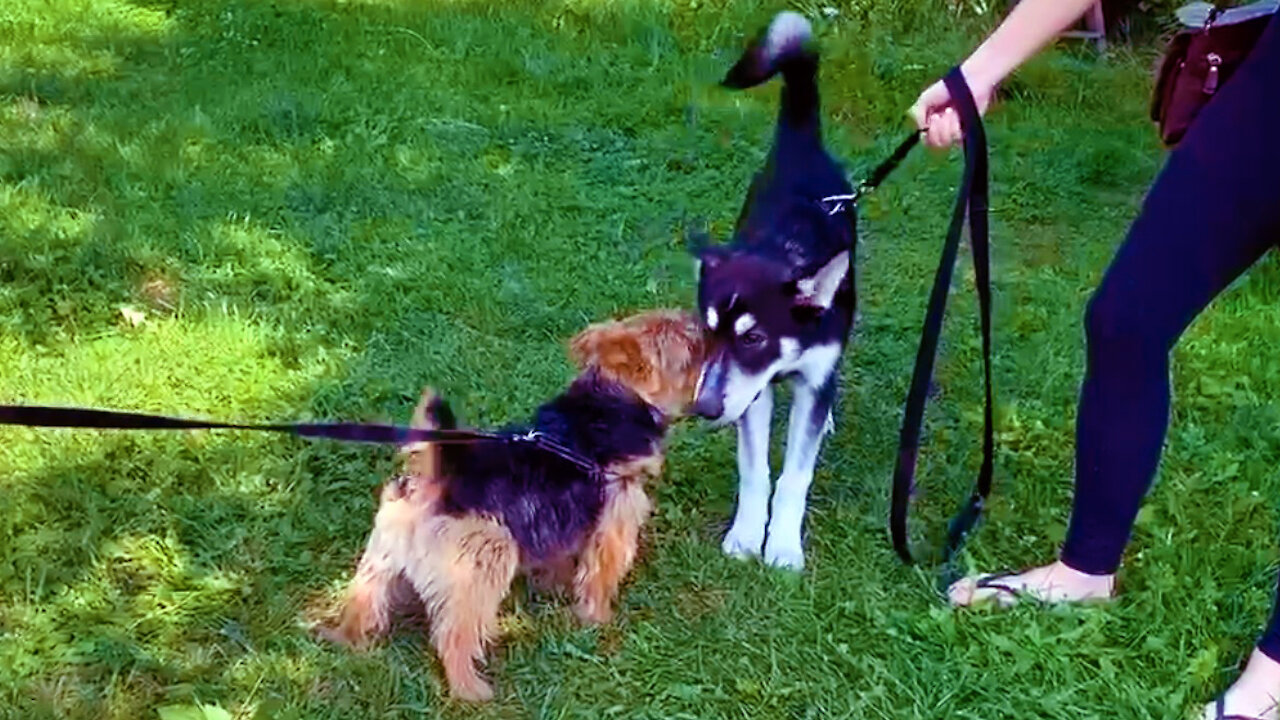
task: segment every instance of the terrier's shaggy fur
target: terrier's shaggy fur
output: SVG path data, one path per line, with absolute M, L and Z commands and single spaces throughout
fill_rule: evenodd
M 662 442 L 669 420 L 691 404 L 704 353 L 701 324 L 694 317 L 677 311 L 653 311 L 589 327 L 571 340 L 568 351 L 581 372 L 566 391 L 538 409 L 529 428 L 540 432 L 595 464 L 595 473 L 548 451 L 521 443 L 488 442 L 466 445 L 418 443 L 405 447 L 404 472 L 384 485 L 374 525 L 337 624 L 321 629 L 326 638 L 357 647 L 386 632 L 397 604 L 417 596 L 430 618 L 432 641 L 441 659 L 452 695 L 464 700 L 483 701 L 492 698 L 493 690 L 476 668 L 496 630 L 499 608 L 516 574 L 522 571 L 570 588 L 576 599 L 575 613 L 586 622 L 607 623 L 618 587 L 635 560 L 640 531 L 652 508 L 644 484 L 660 475 L 663 464 Z M 454 428 L 451 410 L 428 388 L 414 413 L 413 426 L 421 428 Z

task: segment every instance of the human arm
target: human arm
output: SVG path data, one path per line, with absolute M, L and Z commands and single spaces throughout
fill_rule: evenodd
M 998 27 L 960 66 L 980 111 L 985 113 L 997 84 L 1081 17 L 1097 0 L 1021 0 Z M 962 136 L 959 117 L 952 105 L 950 95 L 942 81 L 938 81 L 924 91 L 909 111 L 918 128 L 925 131 L 924 141 L 932 147 L 945 147 L 959 142 Z

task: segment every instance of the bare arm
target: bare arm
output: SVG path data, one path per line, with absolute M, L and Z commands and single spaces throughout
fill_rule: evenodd
M 985 112 L 997 84 L 1081 17 L 1097 0 L 1021 0 L 1000 25 L 960 66 L 981 112 Z M 951 106 L 951 97 L 940 80 L 924 91 L 909 112 L 920 129 L 927 129 L 925 140 L 930 146 L 941 147 L 957 143 L 962 137 L 958 115 Z

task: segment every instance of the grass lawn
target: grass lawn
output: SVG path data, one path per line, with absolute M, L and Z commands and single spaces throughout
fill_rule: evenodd
M 694 288 L 684 229 L 703 222 L 724 238 L 770 137 L 777 87 L 733 95 L 714 86 L 745 41 L 779 6 L 722 0 L 556 0 L 502 3 L 465 0 L 11 0 L 0 6 L 0 402 L 76 404 L 254 421 L 298 418 L 404 420 L 424 383 L 438 386 L 470 424 L 522 418 L 570 377 L 563 341 L 586 323 L 635 308 L 692 305 Z M 0 429 L 0 716 L 15 718 L 187 718 L 199 702 L 241 718 L 544 717 L 1179 718 L 1227 684 L 1267 618 L 1274 585 L 1280 453 L 1280 266 L 1270 257 L 1199 320 L 1176 353 L 1174 418 L 1161 478 L 1139 521 L 1116 603 L 1105 607 L 952 612 L 938 599 L 932 570 L 899 566 L 888 545 L 885 521 L 896 434 L 926 298 L 961 165 L 959 156 L 916 152 L 865 206 L 859 258 L 863 321 L 844 368 L 842 399 L 811 497 L 805 573 L 798 576 L 724 558 L 718 549 L 736 489 L 732 434 L 689 423 L 676 431 L 655 518 L 613 626 L 580 628 L 565 605 L 515 590 L 490 667 L 499 699 L 481 710 L 446 701 L 438 667 L 420 633 L 403 632 L 363 655 L 321 644 L 307 630 L 349 578 L 374 510 L 374 488 L 393 467 L 389 450 L 246 434 L 136 434 Z M 990 117 L 999 435 L 996 497 L 965 561 L 984 569 L 1050 559 L 1067 522 L 1083 307 L 1162 158 L 1145 113 L 1154 45 L 1142 43 L 1100 57 L 1075 44 L 1045 54 L 1019 73 Z M 913 95 L 978 41 L 994 17 L 942 0 L 832 0 L 838 14 L 820 21 L 827 137 L 858 175 L 899 141 Z M 967 264 L 958 276 L 921 463 L 920 539 L 935 534 L 973 480 L 981 416 L 976 311 Z

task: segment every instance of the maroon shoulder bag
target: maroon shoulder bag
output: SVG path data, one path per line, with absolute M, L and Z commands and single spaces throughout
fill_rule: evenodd
M 1197 3 L 1180 8 L 1178 15 L 1183 25 L 1192 25 L 1192 29 L 1183 29 L 1172 38 L 1158 68 L 1151 106 L 1151 116 L 1164 143 L 1171 147 L 1178 143 L 1201 110 L 1225 84 L 1247 56 L 1271 20 L 1278 4 L 1273 0 L 1263 0 L 1252 5 L 1224 11 L 1216 5 Z M 1203 23 L 1197 23 L 1202 15 Z

